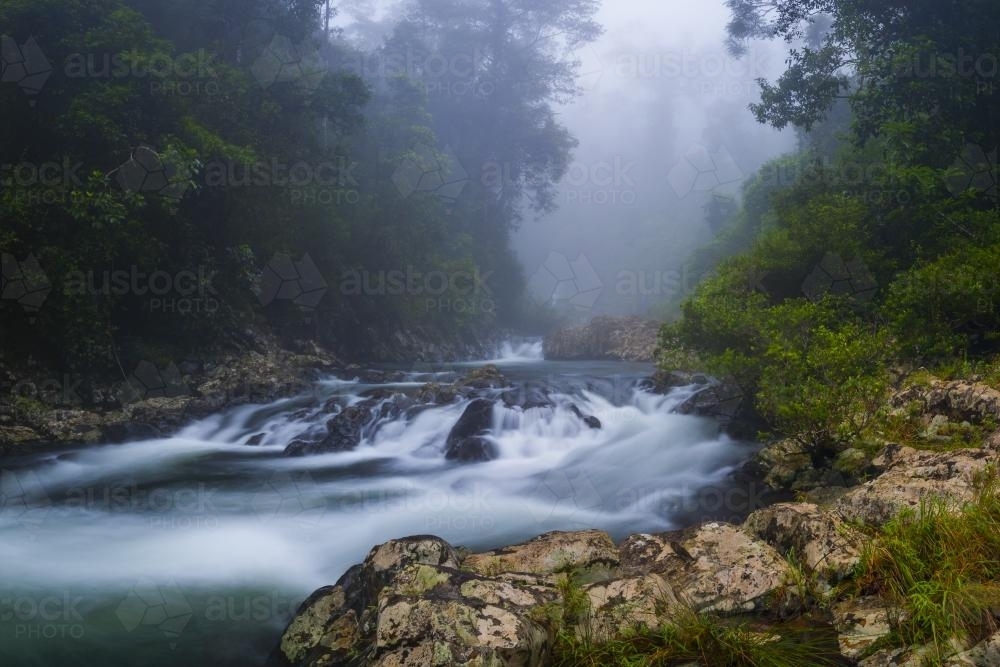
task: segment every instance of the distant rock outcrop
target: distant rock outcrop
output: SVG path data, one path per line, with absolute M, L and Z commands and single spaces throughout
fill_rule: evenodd
M 545 358 L 555 360 L 575 360 L 584 359 L 634 361 L 650 361 L 654 359 L 660 323 L 636 317 L 619 318 L 606 316 L 594 317 L 587 325 L 564 328 L 551 333 L 545 338 L 543 346 Z

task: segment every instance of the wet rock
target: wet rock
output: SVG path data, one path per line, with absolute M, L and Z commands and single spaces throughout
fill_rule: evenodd
M 838 633 L 838 644 L 843 655 L 853 660 L 857 660 L 876 642 L 891 633 L 890 618 L 890 610 L 885 602 L 875 597 L 865 597 L 839 602 L 833 606 L 832 613 L 834 626 Z
M 103 439 L 107 442 L 116 444 L 130 441 L 151 439 L 162 436 L 162 432 L 153 425 L 122 420 L 107 423 L 102 426 Z
M 850 574 L 860 561 L 861 536 L 845 524 L 839 516 L 809 503 L 781 503 L 753 512 L 743 525 L 755 535 L 786 555 L 792 553 L 810 570 L 834 582 L 842 580 Z
M 522 573 L 545 575 L 561 571 L 616 567 L 619 563 L 618 550 L 608 534 L 597 529 L 571 532 L 556 531 L 543 534 L 527 542 L 487 552 L 468 555 L 462 563 L 463 568 L 488 576 L 504 573 Z
M 591 429 L 599 429 L 603 426 L 597 417 L 590 415 L 584 415 L 581 411 L 575 404 L 570 404 L 569 409 Z
M 592 319 L 587 325 L 560 329 L 546 336 L 543 343 L 545 359 L 562 360 L 587 359 L 606 359 L 626 361 L 650 361 L 654 359 L 660 325 L 656 322 L 636 317 L 619 318 L 606 316 L 600 316 Z
M 492 400 L 479 398 L 474 400 L 466 407 L 458 421 L 449 433 L 445 446 L 445 459 L 467 462 L 491 460 L 497 456 L 495 445 L 484 436 L 489 432 L 492 425 L 493 404 Z
M 500 397 L 507 408 L 518 408 L 523 410 L 553 407 L 553 403 L 546 388 L 528 385 L 524 385 L 515 389 L 505 391 Z
M 404 412 L 412 406 L 412 401 L 401 394 L 393 394 L 383 391 L 378 391 L 362 401 L 344 408 L 327 422 L 327 434 L 323 439 L 316 441 L 305 439 L 297 439 L 288 445 L 283 453 L 287 456 L 297 456 L 326 453 L 349 451 L 358 446 L 363 438 L 372 436 L 381 423 L 399 418 Z
M 459 388 L 476 389 L 484 389 L 509 387 L 510 383 L 507 379 L 500 371 L 496 365 L 488 364 L 471 371 L 464 377 L 455 382 L 455 386 Z
M 259 433 L 252 436 L 244 443 L 248 446 L 259 446 L 263 441 L 266 437 L 267 433 Z
M 441 405 L 453 402 L 458 396 L 458 391 L 453 385 L 434 383 L 429 383 L 422 386 L 418 391 L 416 395 L 416 399 L 419 403 Z
M 386 666 L 463 665 L 543 665 L 549 646 L 549 634 L 532 613 L 532 609 L 544 601 L 537 595 L 510 586 L 506 593 L 487 583 L 476 587 L 477 580 L 464 573 L 426 566 L 414 566 L 405 571 L 380 597 L 375 637 L 376 665 Z M 481 591 L 494 601 L 489 603 L 475 594 Z M 552 589 L 549 598 L 554 599 L 557 593 Z M 411 579 L 419 580 L 415 586 Z
M 0 457 L 17 455 L 29 452 L 42 441 L 42 436 L 32 428 L 19 424 L 0 426 Z
M 701 373 L 695 373 L 677 370 L 667 371 L 659 369 L 641 383 L 642 388 L 655 393 L 665 394 L 670 392 L 673 388 L 698 384 L 708 384 L 710 381 L 708 377 Z
M 738 417 L 743 407 L 744 395 L 741 388 L 733 383 L 716 380 L 712 380 L 676 407 L 674 411 L 680 414 L 689 414 L 714 418 L 727 423 Z
M 457 552 L 449 543 L 435 536 L 419 535 L 386 542 L 373 548 L 363 562 L 349 569 L 336 584 L 345 590 L 345 607 L 351 608 L 361 617 L 367 608 L 374 604 L 379 592 L 404 568 L 412 564 L 438 565 L 457 568 L 459 560 Z
M 293 665 L 306 665 L 329 664 L 346 660 L 359 639 L 357 614 L 353 610 L 345 608 L 345 594 L 342 586 L 327 586 L 316 591 L 303 603 L 281 638 L 279 650 L 287 662 Z
M 809 491 L 822 487 L 841 487 L 849 485 L 850 478 L 823 460 L 822 453 L 812 450 L 803 443 L 793 439 L 784 439 L 769 444 L 758 451 L 747 465 L 751 469 L 760 473 L 765 484 L 771 488 L 798 491 Z
M 739 527 L 729 524 L 713 522 L 685 530 L 658 534 L 640 534 L 629 536 L 620 547 L 623 568 L 627 571 L 660 573 L 675 591 L 682 591 L 685 598 L 696 611 L 736 612 L 752 612 L 768 608 L 778 612 L 799 606 L 794 592 L 786 586 L 790 575 L 788 563 L 770 546 Z
M 938 497 L 957 507 L 972 500 L 974 496 L 974 479 L 997 461 L 997 454 L 984 449 L 966 449 L 943 452 L 922 451 L 898 445 L 889 445 L 872 461 L 872 465 L 879 473 L 877 477 L 845 493 L 836 503 L 837 512 L 846 520 L 862 522 L 873 525 L 882 525 L 903 508 L 919 509 L 921 501 L 930 497 Z

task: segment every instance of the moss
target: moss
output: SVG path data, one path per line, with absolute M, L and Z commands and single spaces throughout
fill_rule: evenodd
M 426 565 L 420 564 L 415 566 L 411 569 L 412 575 L 403 587 L 401 586 L 400 591 L 405 595 L 414 596 L 418 596 L 440 585 L 447 583 L 450 580 L 448 574 Z

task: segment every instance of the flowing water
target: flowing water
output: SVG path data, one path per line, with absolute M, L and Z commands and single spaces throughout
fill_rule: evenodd
M 468 402 L 430 408 L 372 429 L 354 451 L 294 458 L 281 456 L 284 446 L 301 432 L 320 432 L 331 415 L 321 407 L 332 397 L 349 406 L 374 386 L 349 377 L 322 379 L 311 394 L 263 405 L 243 406 L 194 423 L 170 438 L 62 450 L 4 463 L 0 517 L 0 665 L 254 665 L 262 662 L 301 601 L 318 586 L 332 583 L 374 545 L 397 536 L 431 533 L 475 550 L 516 542 L 553 529 L 602 528 L 619 538 L 632 532 L 669 530 L 701 518 L 699 512 L 728 506 L 705 507 L 706 498 L 723 497 L 732 469 L 749 455 L 750 446 L 721 435 L 715 421 L 670 412 L 694 390 L 681 387 L 665 397 L 641 391 L 638 381 L 652 370 L 648 365 L 604 362 L 545 362 L 538 342 L 508 345 L 494 362 L 518 385 L 549 386 L 556 406 L 523 410 L 494 406 L 492 436 L 500 456 L 486 463 L 460 464 L 443 459 L 444 440 Z M 430 380 L 447 381 L 476 363 L 454 367 L 414 366 L 394 376 L 400 381 L 380 386 L 406 392 Z M 569 406 L 601 419 L 601 429 L 589 429 Z

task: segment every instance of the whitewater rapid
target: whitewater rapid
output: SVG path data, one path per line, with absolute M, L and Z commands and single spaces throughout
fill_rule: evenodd
M 284 448 L 297 434 L 322 428 L 330 415 L 321 408 L 332 398 L 350 406 L 375 386 L 401 391 L 427 381 L 428 372 L 441 382 L 467 369 L 412 369 L 393 384 L 371 385 L 350 376 L 319 381 L 312 394 L 263 405 L 243 406 L 191 424 L 173 437 L 39 454 L 4 470 L 3 491 L 11 499 L 0 513 L 0 601 L 63 590 L 81 596 L 90 612 L 90 639 L 114 658 L 112 645 L 124 633 L 137 642 L 144 623 L 119 625 L 123 601 L 140 586 L 175 588 L 193 611 L 167 655 L 176 662 L 176 647 L 220 632 L 196 611 L 208 595 L 247 591 L 299 601 L 315 588 L 333 582 L 374 545 L 395 537 L 431 533 L 474 550 L 516 542 L 550 530 L 602 528 L 618 538 L 632 532 L 669 530 L 689 521 L 694 500 L 708 488 L 724 488 L 731 472 L 747 455 L 747 445 L 721 435 L 716 422 L 670 411 L 695 390 L 681 387 L 665 397 L 642 390 L 638 379 L 649 369 L 621 364 L 557 364 L 541 361 L 538 342 L 508 347 L 495 362 L 516 382 L 549 386 L 555 406 L 525 410 L 495 404 L 490 435 L 499 454 L 494 461 L 460 464 L 443 459 L 444 441 L 468 402 L 431 407 L 409 418 L 385 422 L 353 451 L 300 457 L 283 457 Z M 292 611 L 261 618 L 262 633 L 273 639 Z M 600 419 L 601 429 L 588 428 L 569 406 Z M 87 632 L 69 648 L 87 645 Z M 27 661 L 40 646 L 28 645 Z

